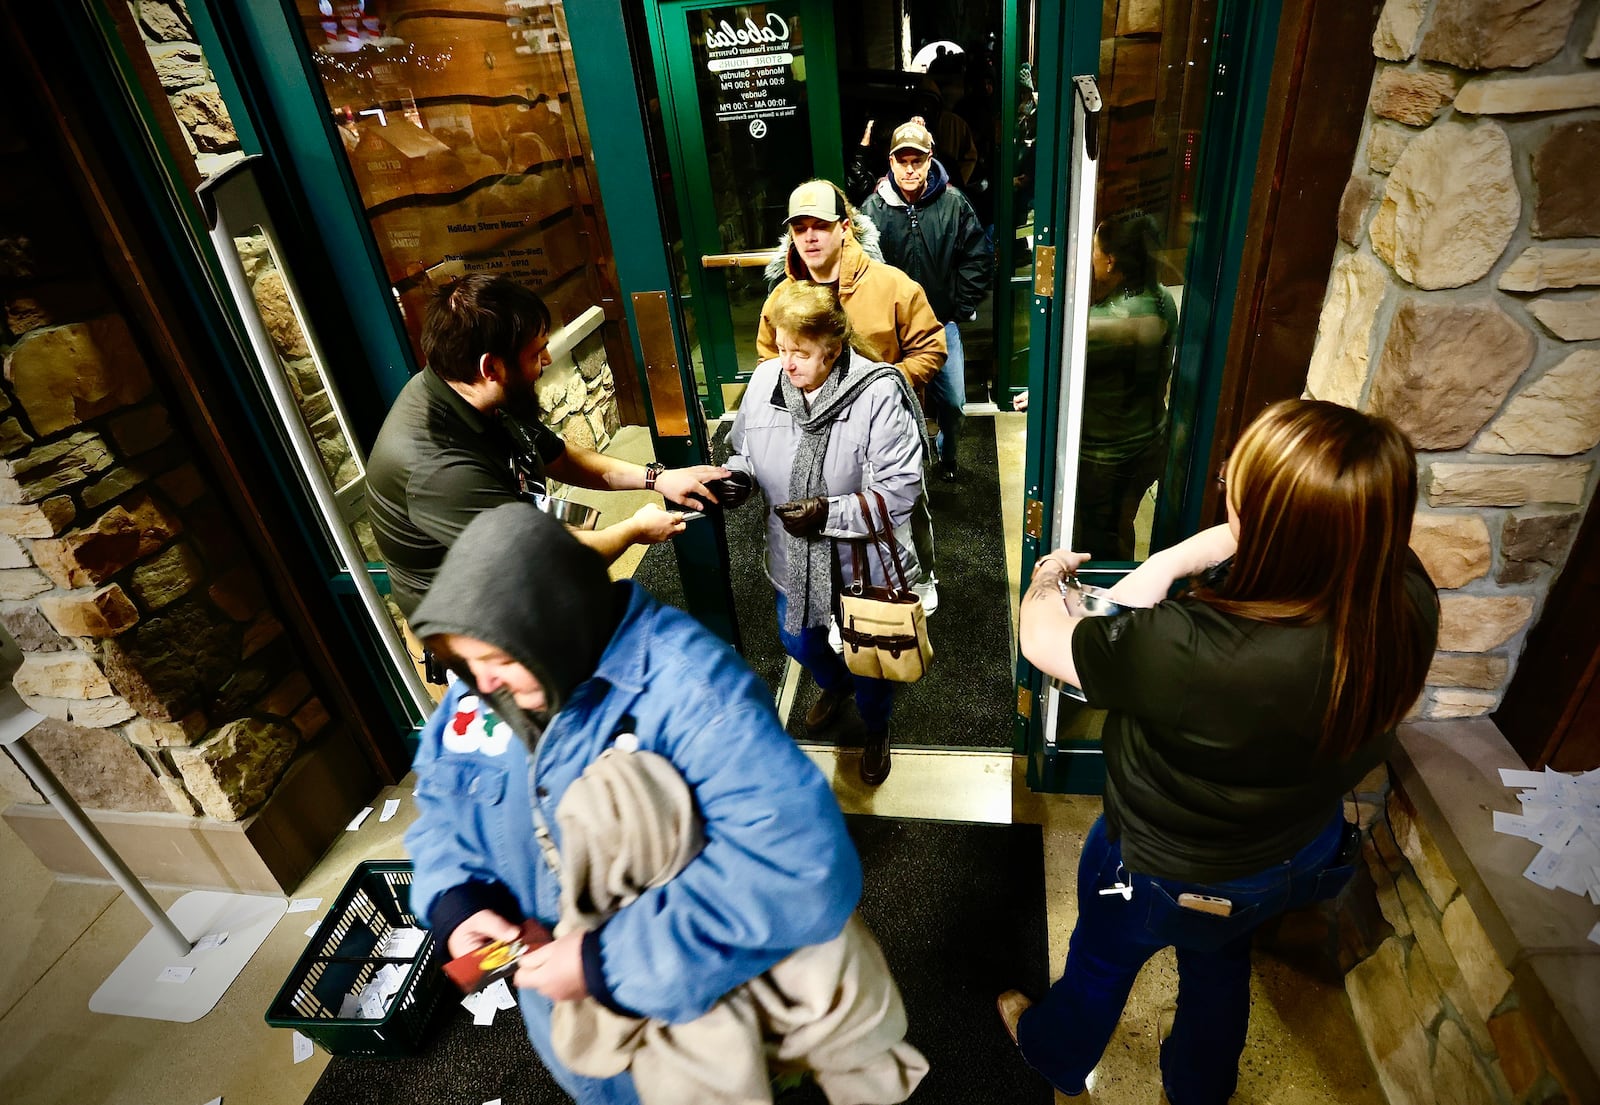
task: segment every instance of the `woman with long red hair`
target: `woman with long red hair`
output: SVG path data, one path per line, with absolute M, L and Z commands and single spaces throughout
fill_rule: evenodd
M 1039 670 L 1081 688 L 1091 706 L 1105 709 L 1106 807 L 1086 840 L 1078 871 L 1078 916 L 1063 975 L 1037 1005 L 1015 990 L 1000 996 L 1000 1013 L 1028 1062 L 1064 1094 L 1081 1094 L 1118 1021 L 1137 972 L 1154 952 L 1175 945 L 1179 975 L 1177 1016 L 1161 1050 L 1162 1084 L 1172 1105 L 1222 1105 L 1234 1091 L 1248 1023 L 1251 935 L 1264 921 L 1334 893 L 1350 877 L 1341 796 L 1390 752 L 1395 727 L 1419 695 L 1437 637 L 1438 605 L 1434 587 L 1408 545 L 1417 492 L 1415 451 L 1393 423 L 1333 403 L 1293 399 L 1269 407 L 1243 433 L 1223 474 L 1228 521 L 1153 556 L 1110 591 L 1126 610 L 1109 617 L 1085 617 L 1081 592 L 1060 585 L 1088 556 L 1060 549 L 1039 560 L 1020 615 L 1020 650 Z M 1175 599 L 1167 595 L 1184 578 L 1192 584 Z

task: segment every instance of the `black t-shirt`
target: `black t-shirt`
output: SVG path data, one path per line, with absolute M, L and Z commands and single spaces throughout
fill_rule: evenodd
M 1073 658 L 1089 705 L 1110 711 L 1102 733 L 1107 772 L 1105 813 L 1130 871 L 1187 881 L 1214 882 L 1247 876 L 1291 857 L 1325 827 L 1342 795 L 1388 755 L 1393 732 L 1367 742 L 1349 760 L 1337 761 L 1316 755 L 1331 676 L 1332 648 L 1327 625 L 1285 626 L 1225 614 L 1195 599 L 1179 598 L 1110 618 L 1091 618 L 1079 624 L 1073 636 Z M 1414 558 L 1406 589 L 1426 630 L 1422 639 L 1431 653 L 1437 632 L 1438 609 L 1433 585 Z
M 529 459 L 495 419 L 480 413 L 431 370 L 426 369 L 409 380 L 388 413 L 368 462 L 366 479 L 370 518 L 377 544 L 387 564 L 393 599 L 408 617 L 430 585 L 449 546 L 477 514 L 519 497 L 512 461 L 523 456 L 525 468 L 542 477 L 543 465 L 562 455 L 566 446 L 560 437 L 538 422 L 530 425 L 538 455 Z

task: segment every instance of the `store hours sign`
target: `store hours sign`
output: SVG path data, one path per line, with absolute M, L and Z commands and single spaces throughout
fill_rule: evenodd
M 720 123 L 745 123 L 751 136 L 758 139 L 767 135 L 771 121 L 796 116 L 804 88 L 794 74 L 799 50 L 790 18 L 770 9 L 760 16 L 761 8 L 742 7 L 710 10 L 703 32 L 707 68 L 717 81 L 715 116 Z

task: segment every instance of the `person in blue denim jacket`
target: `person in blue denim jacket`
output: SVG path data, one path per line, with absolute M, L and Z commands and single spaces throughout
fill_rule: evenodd
M 1019 649 L 1041 671 L 1081 688 L 1090 706 L 1105 709 L 1106 808 L 1086 839 L 1078 870 L 1078 917 L 1062 977 L 1036 1005 L 1014 990 L 1000 996 L 999 1013 L 1030 1064 L 1065 1095 L 1083 1094 L 1143 964 L 1162 947 L 1176 947 L 1179 982 L 1176 1017 L 1160 1052 L 1162 1086 L 1171 1105 L 1222 1105 L 1234 1092 L 1248 1025 L 1251 935 L 1267 919 L 1335 893 L 1349 877 L 1341 799 L 1392 747 L 1394 728 L 1419 695 L 1438 634 L 1437 592 L 1408 544 L 1417 491 L 1415 454 L 1402 432 L 1385 420 L 1327 402 L 1288 400 L 1268 408 L 1243 432 L 1222 477 L 1228 521 L 1155 555 L 1108 592 L 1126 610 L 1089 618 L 1073 573 L 1089 557 L 1062 549 L 1041 558 L 1020 612 Z M 1184 595 L 1168 598 L 1174 582 L 1198 576 Z
M 665 606 L 628 581 L 612 583 L 600 558 L 531 505 L 514 503 L 484 513 L 463 531 L 411 622 L 461 675 L 426 726 L 415 761 L 419 818 L 405 838 L 416 869 L 411 901 L 453 958 L 492 941 L 514 939 L 528 917 L 553 929 L 559 915 L 560 881 L 544 846 L 561 847 L 555 812 L 567 787 L 611 745 L 652 751 L 669 759 L 689 785 L 704 825 L 705 847 L 678 875 L 619 910 L 601 928 L 568 934 L 524 954 L 513 980 L 531 1041 L 557 1081 L 583 1105 L 632 1105 L 637 1099 L 629 1073 L 601 1081 L 580 1077 L 556 1062 L 549 1039 L 552 1003 L 590 996 L 617 1013 L 681 1023 L 703 1015 L 724 994 L 764 972 L 798 948 L 837 937 L 860 900 L 861 865 L 827 781 L 781 728 L 767 687 L 732 649 L 681 611 Z

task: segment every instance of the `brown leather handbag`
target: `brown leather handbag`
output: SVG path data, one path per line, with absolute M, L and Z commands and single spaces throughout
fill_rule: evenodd
M 835 540 L 836 568 L 840 543 L 849 548 L 854 582 L 837 586 L 839 623 L 847 667 L 854 674 L 906 683 L 919 681 L 926 673 L 934 655 L 920 598 L 911 588 L 904 571 L 885 500 L 880 492 L 872 491 L 880 517 L 876 523 L 866 493 L 856 493 L 868 531 L 867 538 Z M 882 587 L 870 582 L 871 557 L 866 554 L 869 542 L 878 549 L 887 576 Z

